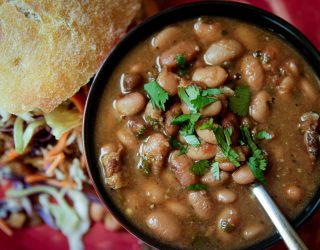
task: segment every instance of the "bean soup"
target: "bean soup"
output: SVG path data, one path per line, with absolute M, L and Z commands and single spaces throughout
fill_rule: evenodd
M 201 17 L 195 20 L 188 20 L 167 27 L 143 41 L 129 52 L 117 67 L 106 85 L 104 95 L 99 107 L 95 132 L 96 155 L 100 163 L 101 175 L 107 191 L 127 218 L 148 234 L 177 248 L 188 249 L 237 249 L 247 247 L 270 236 L 275 231 L 264 211 L 250 192 L 249 183 L 261 182 L 285 214 L 292 220 L 303 210 L 319 187 L 320 180 L 318 156 L 319 146 L 319 81 L 305 61 L 288 43 L 270 32 L 243 22 L 226 18 Z

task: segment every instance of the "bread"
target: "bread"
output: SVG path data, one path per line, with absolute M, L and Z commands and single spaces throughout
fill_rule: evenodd
M 85 85 L 95 73 L 110 50 L 124 33 L 141 8 L 140 0 L 12 0 L 8 1 L 0 0 L 0 108 L 11 113 L 19 114 L 34 110 L 41 110 L 45 112 L 50 112 L 63 101 L 74 95 L 81 86 Z

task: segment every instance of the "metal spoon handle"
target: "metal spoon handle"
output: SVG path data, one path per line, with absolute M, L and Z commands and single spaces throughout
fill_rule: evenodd
M 252 190 L 254 194 L 259 201 L 262 206 L 267 213 L 271 220 L 282 237 L 289 250 L 309 250 L 304 243 L 292 227 L 276 205 L 271 198 L 267 192 L 261 184 L 252 184 Z

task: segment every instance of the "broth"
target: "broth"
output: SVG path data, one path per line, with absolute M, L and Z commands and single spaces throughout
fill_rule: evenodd
M 189 20 L 172 25 L 146 39 L 131 50 L 116 68 L 106 86 L 97 114 L 97 121 L 94 134 L 97 158 L 101 161 L 101 177 L 106 184 L 106 189 L 117 205 L 131 221 L 148 234 L 175 247 L 189 249 L 234 249 L 245 248 L 270 236 L 275 231 L 266 214 L 251 193 L 247 185 L 254 181 L 252 173 L 246 173 L 247 163 L 254 154 L 240 136 L 234 140 L 240 126 L 249 128 L 252 134 L 272 139 L 253 139 L 261 150 L 268 162 L 264 175 L 267 181 L 265 188 L 288 218 L 294 219 L 308 203 L 319 187 L 319 164 L 316 158 L 319 145 L 319 118 L 315 112 L 320 112 L 318 80 L 301 56 L 284 41 L 271 33 L 241 21 L 224 18 L 203 17 L 196 20 Z M 195 106 L 183 107 L 177 93 L 178 87 L 200 92 L 205 102 L 209 98 L 204 94 L 206 89 L 219 89 L 220 93 L 213 95 L 216 101 L 193 112 L 201 115 L 193 132 L 182 131 L 186 123 L 172 127 L 166 120 L 178 117 Z M 237 153 L 241 168 L 237 167 L 225 151 L 221 153 L 221 147 L 215 130 L 214 135 L 203 134 L 197 126 L 201 123 L 209 126 L 210 122 L 229 134 L 233 141 L 229 147 Z M 230 100 L 237 86 L 249 86 L 251 95 L 249 113 L 242 117 L 236 114 L 230 106 Z M 154 81 L 170 94 L 170 100 L 165 103 L 166 112 L 154 108 L 150 103 L 145 107 L 150 98 L 144 89 L 144 84 Z M 201 143 L 200 149 L 187 144 L 190 135 Z M 203 173 L 194 173 L 195 163 Z M 174 142 L 182 152 L 178 153 L 173 147 Z M 196 44 L 195 48 L 180 42 Z M 213 108 L 205 110 L 210 104 Z M 213 168 L 214 162 L 219 163 Z

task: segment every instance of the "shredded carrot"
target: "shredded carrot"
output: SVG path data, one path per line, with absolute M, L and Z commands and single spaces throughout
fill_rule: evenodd
M 0 230 L 2 230 L 6 235 L 11 236 L 13 235 L 13 231 L 12 230 L 7 224 L 4 220 L 0 219 Z
M 47 184 L 61 188 L 76 188 L 76 184 L 74 182 L 68 181 L 59 181 L 55 179 L 48 179 L 46 182 Z
M 15 159 L 20 156 L 22 155 L 20 154 L 13 149 L 10 149 L 7 155 L 7 161 L 11 161 Z
M 143 8 L 147 17 L 149 17 L 157 13 L 158 11 L 159 13 L 159 7 L 157 3 L 153 0 L 143 0 L 142 2 Z
M 87 84 L 82 87 L 82 91 L 86 98 L 88 96 L 89 90 L 88 84 Z
M 65 158 L 65 157 L 64 153 L 59 153 L 57 156 L 46 171 L 46 174 L 50 176 L 52 175 L 54 171 Z
M 47 176 L 40 174 L 31 174 L 33 175 L 28 175 L 24 177 L 24 180 L 25 182 L 30 184 L 38 182 L 46 181 L 48 178 Z
M 67 141 L 67 139 L 70 133 L 70 131 L 68 131 L 64 133 L 58 141 L 56 145 L 49 151 L 45 160 L 47 163 L 48 159 L 50 162 L 50 158 L 53 159 L 52 157 L 60 153 L 65 149 Z
M 84 111 L 86 99 L 84 95 L 81 92 L 77 92 L 74 96 L 69 99 L 72 101 L 72 102 L 76 107 L 78 109 L 80 113 L 83 113 Z

